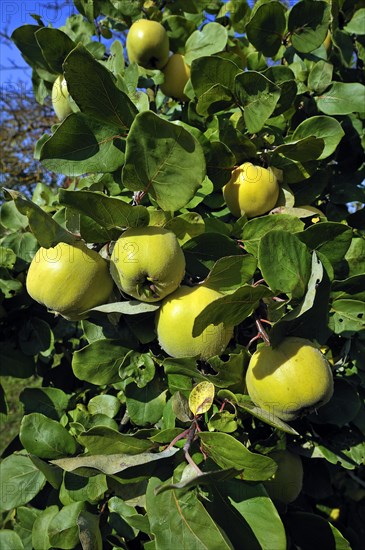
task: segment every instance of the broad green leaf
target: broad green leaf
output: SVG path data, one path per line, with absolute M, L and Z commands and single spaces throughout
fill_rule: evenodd
M 280 97 L 272 116 L 277 116 L 285 112 L 292 106 L 297 94 L 297 85 L 293 71 L 288 66 L 280 65 L 273 65 L 264 71 L 264 76 L 280 87 Z
M 272 57 L 276 55 L 281 45 L 286 26 L 286 20 L 285 15 L 286 9 L 282 3 L 276 1 L 272 1 L 261 5 L 255 10 L 253 15 L 246 26 L 247 36 L 251 44 L 253 44 L 258 51 L 262 52 L 264 56 Z
M 227 236 L 220 233 L 206 232 L 192 238 L 183 245 L 183 248 L 186 260 L 186 271 L 202 278 L 206 277 L 216 261 L 227 256 L 242 255 L 242 251 L 234 241 Z
M 194 31 L 189 37 L 185 45 L 185 62 L 189 65 L 191 65 L 193 60 L 203 56 L 209 56 L 215 53 L 223 51 L 226 45 L 228 37 L 228 32 L 223 26 L 215 22 L 211 22 L 204 25 L 202 29 Z
M 37 469 L 28 456 L 19 454 L 12 454 L 1 461 L 0 466 L 0 473 L 2 488 L 0 495 L 0 509 L 3 511 L 9 510 L 25 504 L 32 500 L 39 492 L 43 487 L 45 483 L 45 476 Z
M 222 468 L 233 468 L 242 472 L 241 477 L 248 481 L 259 481 L 269 479 L 275 472 L 277 467 L 275 462 L 267 456 L 251 452 L 237 439 L 231 435 L 217 432 L 199 432 L 199 438 L 204 452 L 218 464 Z
M 45 60 L 41 49 L 36 39 L 35 33 L 43 27 L 35 25 L 30 25 L 29 24 L 20 26 L 14 30 L 11 36 L 11 39 L 20 51 L 23 57 L 28 64 L 35 68 L 39 68 L 48 72 L 50 68 Z
M 43 143 L 40 153 L 40 160 L 47 169 L 73 177 L 92 172 L 99 173 L 113 172 L 122 166 L 124 162 L 124 151 L 125 143 L 123 137 L 115 134 L 115 128 L 95 120 L 81 113 L 73 113 L 67 117 L 57 128 L 52 136 Z
M 247 395 L 236 397 L 234 401 L 238 406 L 246 411 L 263 422 L 273 427 L 289 434 L 296 435 L 299 433 L 296 430 L 286 423 L 280 419 L 276 417 L 271 411 L 269 412 L 256 406 L 248 397 L 246 400 Z
M 211 324 L 217 325 L 223 322 L 228 326 L 235 326 L 239 324 L 252 314 L 257 307 L 261 299 L 272 295 L 271 290 L 264 286 L 260 285 L 255 287 L 250 285 L 244 285 L 239 288 L 233 293 L 217 299 L 206 307 L 196 318 L 194 322 L 193 335 L 195 337 L 202 333 L 205 328 Z
M 334 300 L 341 299 L 352 299 L 361 300 L 365 301 L 365 273 L 361 273 L 353 276 L 343 280 L 334 280 L 332 284 L 331 291 L 331 296 Z
M 152 453 L 141 451 L 142 445 L 146 449 L 147 442 L 150 448 L 154 446 L 151 442 L 134 438 L 130 436 L 124 435 L 125 447 L 126 450 L 131 450 L 130 445 L 140 443 L 140 448 L 136 449 L 131 453 L 96 454 L 52 461 L 53 463 L 67 472 L 73 472 L 79 475 L 95 475 L 96 472 L 101 472 L 107 475 L 111 475 L 119 473 L 127 469 L 153 462 L 169 458 L 176 454 L 180 450 L 176 448 L 172 448 L 156 453 Z M 131 441 L 129 445 L 128 440 Z
M 277 146 L 274 150 L 274 155 L 281 155 L 292 160 L 302 162 L 306 162 L 317 159 L 323 154 L 324 146 L 324 139 L 312 136 L 297 140 L 292 137 L 290 142 Z
M 280 88 L 274 83 L 258 72 L 254 71 L 247 71 L 236 75 L 234 91 L 237 100 L 244 110 L 244 119 L 249 133 L 255 133 L 262 129 L 265 123 L 270 117 L 275 109 L 281 94 Z
M 82 433 L 78 438 L 78 441 L 87 448 L 89 454 L 96 455 L 110 455 L 118 453 L 131 455 L 141 453 L 154 447 L 156 445 L 145 439 L 141 439 L 128 434 L 123 434 L 111 428 L 105 427 L 96 427 Z
M 127 385 L 124 390 L 126 401 L 127 410 L 130 418 L 133 423 L 139 426 L 146 426 L 155 424 L 161 419 L 166 401 L 166 391 L 157 378 L 155 379 L 143 387 L 139 387 L 136 383 L 132 382 Z
M 18 335 L 18 340 L 21 350 L 27 355 L 36 356 L 34 355 L 41 354 L 44 356 L 49 356 L 53 349 L 54 343 L 54 336 L 48 323 L 36 317 L 28 320 L 21 328 Z
M 150 111 L 138 114 L 134 121 L 127 139 L 126 156 L 126 163 L 123 169 L 123 183 L 129 189 L 135 191 L 143 191 L 150 194 L 162 209 L 168 211 L 175 211 L 185 206 L 193 197 L 195 193 L 202 183 L 205 175 L 205 160 L 201 146 L 194 136 L 182 127 L 167 121 Z
M 59 29 L 47 27 L 43 27 L 35 32 L 35 38 L 40 48 L 44 58 L 49 66 L 56 74 L 63 74 L 63 67 L 62 65 L 66 57 L 76 45 L 69 37 L 68 35 Z
M 307 246 L 303 243 L 294 235 L 286 231 L 280 230 L 273 230 L 262 237 L 259 246 L 259 263 L 263 277 L 274 293 L 283 293 L 288 294 L 294 298 L 300 298 L 305 294 L 311 271 L 311 257 Z
M 108 229 L 144 226 L 148 224 L 149 217 L 148 210 L 143 206 L 132 206 L 124 202 L 123 200 L 108 196 L 102 193 L 84 190 L 76 191 L 69 191 L 61 189 L 59 193 L 60 204 L 61 204 L 88 215 L 92 214 L 92 219 L 102 226 Z
M 304 229 L 304 223 L 298 217 L 286 214 L 280 214 L 274 215 L 270 214 L 265 216 L 251 219 L 244 225 L 241 238 L 244 247 L 247 252 L 254 255 L 256 258 L 258 255 L 258 249 L 261 238 L 272 230 L 276 230 L 280 229 L 284 231 L 287 231 L 293 234 Z
M 334 301 L 331 306 L 329 324 L 330 328 L 337 334 L 345 334 L 357 333 L 365 330 L 365 302 L 348 299 L 340 299 Z
M 221 292 L 234 290 L 249 282 L 253 277 L 257 266 L 257 262 L 254 256 L 248 255 L 227 256 L 216 261 L 211 270 L 208 276 L 204 281 L 204 286 L 214 289 Z
M 40 513 L 40 510 L 29 506 L 21 506 L 17 508 L 16 519 L 16 523 L 14 527 L 14 531 L 19 535 L 21 539 L 25 549 L 32 548 L 32 531 L 33 525 L 36 519 Z
M 189 398 L 189 407 L 194 416 L 207 412 L 211 407 L 213 403 L 215 391 L 214 384 L 210 382 L 200 382 L 195 386 L 190 393 Z
M 56 420 L 59 420 L 67 409 L 70 398 L 70 396 L 58 388 L 52 387 L 44 387 L 40 388 L 25 388 L 20 395 L 20 400 L 23 404 L 25 414 L 29 414 L 34 412 L 38 412 L 43 414 L 49 418 Z
M 333 65 L 324 60 L 320 60 L 314 65 L 309 74 L 308 79 L 308 88 L 318 94 L 320 94 L 326 90 L 332 81 L 333 69 Z
M 299 511 L 293 512 L 287 514 L 285 522 L 288 532 L 293 544 L 300 545 L 305 548 L 313 547 L 313 545 L 330 550 L 350 550 L 351 547 L 349 543 L 337 529 L 322 517 L 313 513 Z
M 169 37 L 170 49 L 175 52 L 180 51 L 185 48 L 185 44 L 190 35 L 196 30 L 196 26 L 193 21 L 188 20 L 188 19 L 181 15 L 168 15 L 164 20 L 164 26 L 166 30 Z
M 2 529 L 0 532 L 0 546 L 2 550 L 24 550 L 24 546 L 22 541 L 18 534 L 12 530 L 8 529 Z
M 67 455 L 74 454 L 78 448 L 75 440 L 66 429 L 58 422 L 47 417 L 40 413 L 31 413 L 23 417 L 20 427 L 19 437 L 25 449 L 29 452 L 41 458 L 47 458 L 52 459 Z
M 307 245 L 309 249 L 315 250 L 326 256 L 333 266 L 334 265 L 342 260 L 350 246 L 352 235 L 352 230 L 346 225 L 334 222 L 323 222 L 321 223 L 312 225 L 302 232 L 298 234 L 298 238 Z
M 60 501 L 64 506 L 76 502 L 88 502 L 92 504 L 97 502 L 103 498 L 104 494 L 108 491 L 108 487 L 105 475 L 100 473 L 86 478 L 82 476 L 68 472 L 64 472 L 63 480 L 59 492 L 59 497 Z
M 301 0 L 292 7 L 289 13 L 288 22 L 288 30 L 291 35 L 291 40 L 294 48 L 300 52 L 306 53 L 311 52 L 319 47 L 325 39 L 330 21 L 330 8 L 327 2 L 323 1 Z
M 302 122 L 295 130 L 292 137 L 293 140 L 301 140 L 308 137 L 313 136 L 324 139 L 324 148 L 318 159 L 324 159 L 331 155 L 336 149 L 345 134 L 345 133 L 340 124 L 336 119 L 326 116 L 314 116 Z
M 226 87 L 220 84 L 216 84 L 202 94 L 199 98 L 196 106 L 196 110 L 199 115 L 206 116 L 211 115 L 217 112 L 228 109 L 234 102 L 233 94 L 231 90 Z
M 365 34 L 365 8 L 360 8 L 355 11 L 350 21 L 344 26 L 344 30 L 350 34 L 363 35 Z
M 222 483 L 216 483 L 212 491 L 213 501 L 208 505 L 208 509 L 223 529 L 227 529 L 233 543 L 236 543 L 236 548 L 244 539 L 248 549 L 260 548 L 266 550 L 285 550 L 287 545 L 285 529 L 279 514 L 271 500 L 267 497 L 266 492 L 261 484 L 251 484 L 236 480 L 229 480 Z
M 220 84 L 228 89 L 233 89 L 236 75 L 242 71 L 232 60 L 215 56 L 205 56 L 194 60 L 191 66 L 191 80 L 195 93 L 198 98 L 214 86 Z
M 176 546 L 176 541 L 184 541 L 184 546 L 190 550 L 200 550 L 207 548 L 214 550 L 231 550 L 231 546 L 221 532 L 198 498 L 195 491 L 182 492 L 175 490 L 161 492 L 156 495 L 155 490 L 161 483 L 158 478 L 151 478 L 148 485 L 146 507 L 150 523 L 151 531 L 154 536 L 157 550 L 168 550 Z
M 99 312 L 107 314 L 110 313 L 119 313 L 127 315 L 136 315 L 156 311 L 160 307 L 160 303 L 148 303 L 140 302 L 137 300 L 132 300 L 128 301 L 116 302 L 101 305 L 103 306 L 97 306 L 86 311 L 93 312 Z
M 57 505 L 52 505 L 42 510 L 40 514 L 36 519 L 33 525 L 32 534 L 32 543 L 34 550 L 42 550 L 51 548 L 51 544 L 49 540 L 48 532 L 48 528 L 51 521 L 53 517 L 57 514 L 59 510 Z
M 101 532 L 99 527 L 100 515 L 93 514 L 85 510 L 82 510 L 79 515 L 77 519 L 77 524 L 79 531 L 79 538 L 83 549 L 92 550 L 103 550 L 103 544 Z
M 108 523 L 118 535 L 128 540 L 136 538 L 140 530 L 141 531 L 150 534 L 149 523 L 147 515 L 138 514 L 135 507 L 128 504 L 119 497 L 113 496 L 108 501 L 108 508 L 110 512 Z
M 238 427 L 238 423 L 236 419 L 236 415 L 226 410 L 222 410 L 215 413 L 210 417 L 207 423 L 208 429 L 210 431 L 217 431 L 225 433 L 232 433 L 236 431 Z
M 35 370 L 35 357 L 27 356 L 19 349 L 15 348 L 13 342 L 5 341 L 0 343 L 0 352 L 2 359 L 0 367 L 0 376 L 11 376 L 15 378 L 27 378 L 33 375 Z
M 65 506 L 51 518 L 48 528 L 48 534 L 51 546 L 63 550 L 73 549 L 79 543 L 79 538 L 77 520 L 80 513 L 85 507 L 85 503 L 81 502 L 77 502 Z
M 120 408 L 121 404 L 119 400 L 113 395 L 105 394 L 101 394 L 95 396 L 91 398 L 88 404 L 88 409 L 92 414 L 96 414 L 100 413 L 105 414 L 111 418 L 114 418 L 117 414 Z
M 25 198 L 18 191 L 6 190 L 6 198 L 9 200 L 14 200 L 15 205 L 21 214 L 27 216 L 30 228 L 40 245 L 46 248 L 54 246 L 60 242 L 72 243 L 76 240 L 75 236 L 68 232 L 61 226 L 47 213 L 40 207 L 33 202 Z
M 62 481 L 62 472 L 60 469 L 46 461 L 34 455 L 29 455 L 32 462 L 44 475 L 47 481 L 54 489 L 58 489 L 61 485 Z
M 164 225 L 164 228 L 173 231 L 177 237 L 177 238 L 181 246 L 183 244 L 192 238 L 203 233 L 204 233 L 205 227 L 204 221 L 202 217 L 197 213 L 193 212 L 188 212 L 172 218 Z
M 343 115 L 360 112 L 360 113 L 364 111 L 365 96 L 365 86 L 362 84 L 357 82 L 353 83 L 345 82 L 334 82 L 329 89 L 316 99 L 318 109 L 326 115 Z
M 335 379 L 334 384 L 334 393 L 330 401 L 319 409 L 316 413 L 312 413 L 309 418 L 311 422 L 322 424 L 333 424 L 341 428 L 355 419 L 361 408 L 362 404 L 361 400 L 355 386 L 343 379 Z
M 244 370 L 248 363 L 248 352 L 243 350 L 235 354 L 230 354 L 228 359 L 224 360 L 217 356 L 209 359 L 209 363 L 215 371 L 215 374 L 207 374 L 203 375 L 196 365 L 196 361 L 189 359 L 175 359 L 169 358 L 164 360 L 163 364 L 165 371 L 168 376 L 181 375 L 200 381 L 206 380 L 212 382 L 216 387 L 223 388 L 235 386 L 243 387 Z
M 169 484 L 164 483 L 155 488 L 155 496 L 163 492 L 173 489 L 183 489 L 201 485 L 210 485 L 214 483 L 230 479 L 236 476 L 239 472 L 233 468 L 222 470 L 216 470 L 197 474 L 197 472 L 190 464 L 186 466 L 181 478 L 181 481 Z
M 116 86 L 113 75 L 90 54 L 80 43 L 67 57 L 63 66 L 69 92 L 76 103 L 84 114 L 93 118 L 104 124 L 114 128 L 117 135 L 130 128 L 135 117 L 138 111 L 128 96 Z
M 118 370 L 123 361 L 126 354 L 129 350 L 123 346 L 119 340 L 113 340 L 106 339 L 96 341 L 75 352 L 72 361 L 72 368 L 76 377 L 81 380 L 85 380 L 92 384 L 101 385 L 114 383 L 119 380 Z
M 3 203 L 0 208 L 0 222 L 2 226 L 6 228 L 14 231 L 18 229 L 25 229 L 28 225 L 28 217 L 20 213 L 16 206 L 14 201 L 9 201 Z

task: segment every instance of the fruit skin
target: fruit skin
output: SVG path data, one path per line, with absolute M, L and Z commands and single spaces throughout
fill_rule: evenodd
M 134 62 L 145 68 L 154 69 L 162 69 L 167 63 L 169 55 L 169 39 L 165 29 L 159 22 L 144 19 L 140 19 L 131 25 L 126 40 L 126 47 L 128 56 L 130 63 Z
M 277 178 L 271 170 L 253 164 L 249 162 L 245 162 L 233 170 L 230 181 L 223 187 L 223 195 L 226 203 L 230 211 L 235 217 L 239 217 L 246 213 L 247 218 L 252 218 L 266 213 L 274 207 L 277 201 L 279 194 L 279 186 Z
M 163 70 L 165 79 L 164 80 L 160 87 L 161 91 L 167 96 L 180 101 L 188 101 L 189 98 L 184 94 L 184 88 L 190 77 L 190 67 L 185 63 L 183 55 L 176 53 L 171 56 Z
M 39 248 L 30 265 L 26 282 L 26 287 L 29 294 L 34 300 L 44 305 L 49 309 L 57 312 L 67 319 L 74 320 L 86 318 L 82 313 L 86 310 L 104 303 L 109 299 L 113 286 L 113 281 L 110 275 L 107 262 L 96 252 L 87 248 L 85 244 L 81 242 L 70 244 L 61 242 L 49 249 Z
M 125 231 L 116 243 L 111 256 L 111 274 L 117 285 L 122 291 L 139 300 L 146 302 L 154 302 L 162 299 L 176 289 L 182 281 L 185 271 L 185 257 L 174 233 L 163 228 L 154 226 L 131 228 Z
M 57 117 L 60 121 L 64 120 L 67 116 L 73 112 L 70 102 L 70 97 L 69 92 L 67 87 L 67 83 L 63 75 L 59 75 L 56 79 L 53 84 L 51 97 L 52 101 L 53 108 Z
M 333 395 L 333 378 L 331 369 L 327 360 L 318 348 L 309 340 L 297 337 L 286 337 L 276 349 L 269 346 L 260 346 L 251 358 L 246 375 L 246 385 L 248 393 L 254 403 L 263 409 L 268 411 L 284 421 L 290 421 L 304 414 L 308 414 L 328 402 Z
M 287 450 L 275 450 L 268 454 L 268 456 L 277 462 L 278 466 L 277 470 L 271 478 L 263 483 L 264 486 L 270 498 L 286 504 L 293 502 L 300 494 L 303 484 L 303 465 L 300 456 L 293 453 Z
M 233 335 L 233 327 L 226 326 L 222 323 L 216 326 L 210 325 L 197 337 L 191 336 L 195 319 L 206 306 L 222 296 L 219 292 L 204 286 L 198 286 L 192 287 L 183 286 L 163 300 L 161 307 L 156 316 L 156 328 L 158 340 L 161 347 L 169 356 L 178 358 L 195 356 L 204 360 L 223 353 Z

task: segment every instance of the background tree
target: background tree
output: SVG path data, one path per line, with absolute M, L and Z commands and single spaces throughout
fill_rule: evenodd
M 349 0 L 248 3 L 244 0 L 76 1 L 77 14 L 70 15 L 63 26 L 47 26 L 35 15 L 36 24 L 19 26 L 11 37 L 32 69 L 33 92 L 40 105 L 49 100 L 55 79 L 64 76 L 72 113 L 52 123 L 34 145 L 36 159 L 57 178 L 68 178 L 68 188 L 51 189 L 42 182 L 35 187 L 31 200 L 15 190 L 5 190 L 1 212 L 1 373 L 21 380 L 37 375 L 41 387 L 26 387 L 19 396 L 24 409 L 19 433 L 4 450 L 0 467 L 4 490 L 0 501 L 3 523 L 0 544 L 12 548 L 172 549 L 291 548 L 362 549 L 365 507 L 364 222 L 364 114 L 365 88 L 363 80 L 365 5 Z M 185 272 L 181 287 L 157 302 L 160 283 L 147 268 L 138 273 L 133 299 L 115 267 L 119 261 L 135 263 L 138 250 L 133 239 L 115 249 L 132 232 L 150 232 L 172 231 L 185 257 Z M 130 64 L 124 50 L 125 37 L 133 22 L 141 18 L 161 23 L 168 36 L 171 54 L 183 55 L 177 100 L 162 93 L 167 72 L 155 54 Z M 233 173 L 244 186 L 243 174 L 258 182 L 251 200 L 265 199 L 265 189 L 274 188 L 276 204 L 267 203 L 267 212 L 228 207 L 223 192 Z M 95 257 L 112 289 L 106 303 L 87 309 L 85 293 Z M 295 384 L 295 404 L 272 369 L 301 359 L 300 384 Z M 271 378 L 279 388 L 281 405 L 259 397 L 260 383 Z M 318 397 L 316 380 L 304 375 L 308 356 L 318 357 L 313 371 L 325 374 L 326 382 Z M 189 307 L 179 308 L 181 295 L 197 297 Z M 210 357 L 208 342 L 216 344 L 219 333 L 219 355 Z M 66 277 L 53 279 L 54 265 L 62 266 Z M 87 242 L 89 262 L 76 262 Z M 39 266 L 43 274 L 39 281 L 26 279 Z M 183 345 L 197 342 L 193 358 Z M 160 246 L 150 263 L 169 251 Z M 2 392 L 2 411 L 7 413 L 6 394 Z M 274 356 L 270 364 L 259 357 Z

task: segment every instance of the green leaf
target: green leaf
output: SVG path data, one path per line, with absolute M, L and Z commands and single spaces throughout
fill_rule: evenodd
M 125 356 L 129 350 L 121 345 L 123 344 L 118 340 L 103 339 L 94 342 L 75 352 L 72 361 L 72 368 L 76 377 L 81 380 L 85 380 L 92 384 L 99 385 L 109 384 L 117 382 L 119 379 L 118 371 L 119 367 L 123 362 Z
M 275 230 L 268 233 L 262 237 L 259 246 L 259 263 L 263 277 L 274 293 L 283 293 L 288 294 L 294 298 L 300 298 L 305 294 L 311 271 L 311 257 L 307 247 L 294 235 L 286 231 L 280 230 Z
M 242 255 L 242 252 L 235 242 L 227 236 L 220 233 L 207 232 L 192 238 L 183 245 L 183 248 L 186 259 L 187 272 L 203 278 L 207 276 L 210 270 L 218 259 L 228 256 L 238 255 Z
M 195 319 L 193 329 L 193 337 L 199 336 L 208 325 L 212 324 L 217 325 L 223 321 L 227 327 L 235 326 L 239 324 L 252 314 L 257 307 L 261 299 L 271 296 L 272 292 L 267 287 L 260 285 L 255 287 L 250 285 L 244 285 L 238 289 L 233 293 L 218 299 L 206 307 Z
M 43 27 L 35 32 L 35 38 L 40 48 L 44 58 L 49 66 L 56 74 L 63 74 L 63 67 L 62 65 L 66 57 L 75 46 L 76 44 L 70 39 L 68 35 L 59 29 L 47 27 Z
M 88 550 L 103 550 L 103 544 L 101 532 L 99 526 L 100 517 L 85 510 L 80 512 L 80 513 L 77 519 L 77 523 L 79 531 L 79 538 L 83 549 Z
M 182 475 L 180 482 L 170 483 L 172 484 L 165 483 L 156 487 L 154 491 L 155 495 L 174 489 L 183 489 L 201 485 L 210 485 L 217 482 L 230 479 L 239 473 L 238 471 L 232 468 L 223 470 L 216 470 L 197 474 L 196 470 L 191 465 L 187 465 Z
M 227 256 L 216 261 L 211 270 L 208 276 L 204 281 L 204 286 L 214 289 L 221 292 L 234 290 L 242 286 L 247 283 L 252 279 L 257 267 L 257 262 L 254 256 L 247 254 L 248 255 Z
M 107 475 L 113 475 L 122 472 L 127 469 L 172 457 L 180 450 L 177 448 L 172 448 L 159 452 L 150 453 L 143 450 L 147 448 L 146 443 L 150 448 L 154 446 L 148 441 L 131 437 L 131 436 L 124 435 L 119 442 L 125 441 L 124 447 L 126 451 L 133 451 L 128 453 L 94 454 L 87 456 L 80 456 L 72 458 L 62 459 L 51 461 L 53 463 L 67 472 L 72 472 L 86 476 L 93 475 L 97 472 L 101 472 Z
M 138 111 L 129 97 L 116 86 L 112 73 L 102 65 L 80 44 L 67 56 L 64 65 L 64 72 L 70 94 L 81 110 L 84 114 L 91 117 L 100 122 L 115 128 L 117 134 L 130 128 Z
M 49 325 L 44 321 L 35 317 L 28 320 L 21 328 L 18 335 L 18 339 L 21 350 L 27 355 L 33 356 L 41 353 L 44 356 L 48 356 L 52 351 L 54 343 L 54 337 Z
M 276 472 L 276 463 L 269 457 L 249 451 L 239 440 L 229 434 L 214 432 L 199 432 L 199 438 L 202 444 L 202 450 L 222 468 L 233 468 L 242 472 L 243 479 L 250 481 L 259 481 L 268 479 Z
M 87 310 L 89 312 L 99 312 L 107 314 L 112 313 L 119 313 L 127 315 L 138 315 L 143 313 L 147 313 L 156 311 L 160 307 L 160 303 L 148 303 L 140 302 L 137 300 L 115 302 L 101 305 Z
M 280 97 L 272 116 L 277 116 L 285 112 L 292 106 L 297 94 L 297 85 L 294 73 L 288 66 L 280 65 L 273 65 L 264 71 L 264 76 L 280 87 Z
M 316 99 L 318 109 L 327 115 L 343 115 L 360 112 L 360 113 L 364 111 L 365 96 L 365 86 L 362 84 L 357 82 L 353 83 L 345 82 L 334 82 L 329 89 Z
M 305 53 L 311 52 L 319 47 L 323 42 L 327 34 L 328 28 L 330 21 L 330 7 L 326 1 L 318 1 L 314 3 L 312 0 L 301 0 L 290 9 L 288 20 L 288 30 L 291 35 L 292 44 L 297 51 Z
M 57 514 L 59 510 L 57 505 L 52 505 L 42 510 L 36 519 L 33 525 L 32 534 L 32 542 L 34 550 L 42 550 L 51 548 L 51 544 L 49 540 L 48 532 L 48 528 L 51 521 L 53 517 Z
M 43 414 L 49 418 L 56 420 L 59 420 L 67 409 L 70 398 L 70 396 L 63 392 L 61 389 L 52 387 L 32 388 L 30 387 L 23 390 L 20 395 L 20 400 L 23 404 L 25 414 L 29 414 L 34 412 L 38 412 Z
M 63 481 L 59 493 L 59 498 L 63 505 L 67 505 L 76 502 L 88 502 L 92 504 L 96 503 L 103 498 L 104 494 L 108 491 L 108 487 L 105 474 L 97 474 L 88 478 L 68 472 L 64 472 Z
M 23 417 L 20 427 L 19 437 L 23 445 L 27 451 L 41 458 L 57 458 L 66 455 L 75 453 L 77 449 L 77 445 L 75 440 L 69 433 L 66 428 L 56 421 L 51 419 L 40 413 L 32 413 Z
M 156 377 L 153 381 L 141 388 L 133 382 L 129 383 L 124 389 L 128 414 L 132 422 L 139 426 L 153 425 L 161 419 L 166 401 L 166 391 Z
M 323 154 L 324 146 L 324 140 L 321 138 L 317 138 L 314 136 L 310 136 L 295 141 L 293 137 L 291 137 L 291 142 L 277 146 L 274 150 L 274 155 L 281 155 L 292 160 L 302 162 L 306 162 L 317 159 Z
M 150 111 L 137 115 L 127 139 L 126 158 L 126 163 L 123 169 L 123 181 L 129 190 L 149 192 L 163 210 L 170 211 L 175 211 L 185 206 L 193 197 L 196 191 L 202 184 L 205 174 L 205 161 L 202 149 L 195 137 L 182 127 L 167 121 Z
M 0 465 L 0 474 L 2 485 L 2 490 L 0 493 L 0 509 L 4 511 L 12 509 L 25 504 L 32 500 L 39 492 L 43 487 L 45 483 L 45 476 L 35 466 L 32 462 L 29 457 L 19 454 L 13 454 L 3 459 Z
M 279 86 L 272 82 L 260 73 L 255 71 L 247 71 L 236 75 L 234 92 L 238 102 L 244 109 L 244 119 L 249 133 L 255 133 L 261 130 L 265 123 L 270 117 L 274 111 L 279 100 L 281 93 Z
M 280 419 L 276 417 L 271 411 L 269 412 L 256 406 L 246 395 L 241 396 L 236 396 L 235 402 L 237 406 L 243 409 L 250 414 L 256 418 L 269 425 L 286 433 L 293 435 L 297 435 L 298 433 L 295 429 Z
M 15 231 L 19 229 L 25 229 L 28 225 L 28 220 L 27 216 L 22 215 L 16 207 L 15 202 L 11 201 L 3 203 L 0 208 L 0 222 L 2 226 L 8 229 Z
M 223 51 L 226 45 L 228 37 L 228 32 L 223 26 L 215 22 L 211 22 L 204 25 L 201 31 L 199 30 L 194 31 L 189 37 L 185 45 L 185 62 L 189 65 L 191 65 L 193 60 L 203 56 L 209 56 L 215 53 Z
M 16 519 L 16 523 L 14 527 L 14 530 L 20 537 L 24 546 L 26 549 L 31 548 L 33 550 L 32 543 L 32 531 L 33 525 L 36 519 L 40 513 L 40 511 L 32 507 L 25 506 L 17 507 Z
M 50 69 L 44 57 L 41 49 L 36 39 L 35 33 L 43 27 L 32 25 L 22 25 L 14 30 L 11 36 L 11 39 L 20 51 L 23 57 L 28 64 L 35 68 L 39 68 L 46 71 Z
M 88 409 L 91 414 L 96 414 L 100 413 L 105 414 L 111 418 L 114 418 L 117 414 L 120 408 L 121 404 L 119 400 L 113 395 L 105 394 L 101 394 L 95 396 L 91 398 L 88 404 Z
M 318 94 L 320 94 L 326 90 L 332 81 L 333 69 L 333 65 L 324 60 L 320 60 L 314 65 L 309 74 L 308 79 L 308 88 Z
M 347 336 L 353 333 L 357 333 L 365 330 L 365 302 L 347 299 L 341 299 L 333 301 L 330 311 L 329 327 L 337 334 L 341 334 Z
M 350 550 L 351 546 L 338 530 L 330 523 L 320 516 L 312 513 L 297 511 L 297 512 L 288 512 L 285 522 L 289 535 L 292 541 L 296 546 L 299 544 L 305 548 L 312 548 L 314 544 L 321 548 L 325 548 L 329 550 Z
M 261 5 L 254 11 L 253 15 L 246 26 L 247 39 L 251 42 L 258 51 L 262 52 L 264 56 L 274 57 L 280 48 L 286 27 L 285 8 L 280 2 L 272 1 Z
M 79 514 L 85 508 L 85 503 L 81 502 L 77 502 L 65 506 L 51 518 L 48 528 L 48 534 L 51 546 L 63 550 L 73 549 L 79 543 L 79 535 L 77 521 Z
M 343 224 L 334 222 L 322 222 L 309 227 L 304 231 L 298 234 L 298 238 L 307 245 L 309 249 L 316 250 L 327 257 L 331 264 L 335 265 L 343 259 L 350 245 L 352 236 L 352 229 Z
M 97 121 L 81 113 L 73 113 L 67 117 L 57 128 L 55 132 L 48 140 L 43 143 L 40 153 L 40 160 L 47 169 L 73 177 L 92 172 L 99 173 L 113 172 L 122 166 L 124 162 L 124 140 L 121 136 L 115 135 L 115 128 Z
M 59 196 L 60 204 L 64 205 L 89 216 L 92 212 L 92 219 L 98 223 L 99 225 L 108 229 L 144 226 L 148 224 L 149 216 L 148 210 L 143 206 L 132 206 L 117 198 L 111 197 L 99 192 L 83 190 L 77 191 L 68 191 L 60 188 Z
M 177 237 L 180 244 L 181 245 L 197 235 L 204 233 L 205 227 L 204 221 L 202 217 L 197 213 L 193 212 L 188 212 L 172 218 L 164 225 L 164 229 L 169 229 L 174 232 Z
M 14 347 L 13 342 L 5 341 L 0 343 L 0 352 L 2 359 L 0 370 L 0 376 L 11 376 L 15 378 L 27 378 L 33 375 L 35 370 L 35 364 L 34 357 L 27 356 L 20 350 Z
M 344 30 L 350 34 L 363 35 L 365 34 L 365 8 L 360 8 L 355 11 L 350 21 L 344 26 Z
M 241 241 L 242 239 L 245 250 L 256 257 L 258 256 L 258 250 L 260 241 L 263 236 L 273 230 L 278 229 L 289 232 L 293 234 L 304 229 L 304 223 L 298 217 L 286 214 L 280 214 L 274 215 L 270 214 L 265 216 L 251 219 L 243 226 Z
M 343 379 L 334 379 L 334 393 L 330 401 L 319 409 L 316 413 L 312 413 L 309 418 L 309 421 L 320 424 L 334 424 L 340 428 L 344 426 L 355 419 L 356 416 L 360 411 L 362 404 L 361 400 L 355 386 Z
M 261 548 L 266 550 L 287 548 L 285 529 L 279 514 L 271 500 L 267 497 L 266 492 L 261 484 L 250 484 L 243 481 L 232 480 L 222 483 L 216 483 L 212 492 L 213 499 L 208 509 L 221 527 L 226 530 L 229 526 L 228 532 L 232 543 L 236 543 L 236 547 L 244 540 L 248 549 Z
M 196 108 L 197 113 L 203 116 L 207 116 L 226 109 L 230 107 L 234 100 L 231 90 L 220 84 L 216 84 L 209 89 L 200 96 L 197 103 Z
M 192 62 L 191 69 L 191 80 L 195 93 L 198 98 L 217 84 L 220 84 L 227 89 L 233 90 L 236 75 L 242 71 L 232 60 L 216 56 L 202 56 Z
M 87 448 L 89 454 L 98 455 L 98 454 L 107 455 L 111 455 L 116 453 L 129 454 L 136 454 L 141 453 L 154 447 L 154 444 L 147 440 L 138 438 L 131 435 L 118 433 L 120 432 L 111 428 L 98 426 L 82 433 L 78 438 L 78 441 Z M 59 465 L 58 461 L 56 464 Z
M 24 546 L 21 539 L 17 533 L 12 530 L 8 529 L 2 529 L 0 532 L 0 546 L 2 550 L 24 550 Z
M 33 202 L 25 198 L 18 191 L 6 190 L 5 194 L 6 200 L 14 200 L 15 205 L 21 214 L 27 216 L 31 230 L 41 246 L 48 248 L 56 245 L 57 243 L 62 242 L 70 243 L 75 242 L 76 238 L 62 227 L 48 214 L 41 208 Z
M 190 550 L 200 550 L 204 548 L 226 550 L 231 550 L 231 546 L 221 532 L 198 498 L 195 491 L 181 492 L 177 490 L 165 491 L 155 495 L 155 489 L 162 482 L 157 478 L 151 478 L 148 485 L 146 506 L 152 534 L 154 534 L 157 550 L 168 550 L 174 547 L 177 541 L 184 541 L 184 546 Z
M 324 139 L 324 148 L 318 159 L 324 159 L 330 156 L 336 149 L 345 133 L 340 124 L 337 120 L 331 117 L 323 116 L 314 116 L 302 122 L 295 130 L 292 137 L 293 140 L 301 140 L 308 137 L 313 136 Z

